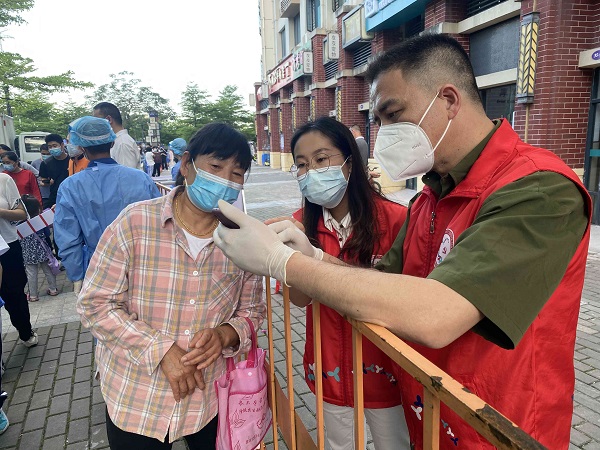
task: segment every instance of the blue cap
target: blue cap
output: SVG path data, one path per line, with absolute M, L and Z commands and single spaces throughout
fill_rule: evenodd
M 74 121 L 69 125 L 70 143 L 74 145 L 80 146 L 85 148 L 113 142 L 116 138 L 116 135 L 113 131 L 107 119 L 89 116 L 84 116 Z
M 175 155 L 180 156 L 186 151 L 187 145 L 186 141 L 182 138 L 177 138 L 175 139 L 169 143 L 169 147 L 173 152 Z

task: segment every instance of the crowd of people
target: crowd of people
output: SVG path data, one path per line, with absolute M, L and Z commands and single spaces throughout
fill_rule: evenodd
M 271 276 L 289 285 L 291 302 L 308 309 L 304 363 L 306 382 L 314 392 L 317 378 L 323 378 L 324 420 L 328 444 L 333 450 L 354 449 L 352 331 L 343 316 L 383 325 L 547 447 L 568 449 L 573 407 L 575 335 L 590 233 L 591 199 L 578 177 L 556 155 L 522 142 L 506 120 L 490 120 L 483 109 L 468 55 L 456 40 L 442 35 L 423 35 L 406 41 L 379 56 L 368 68 L 374 120 L 380 126 L 373 154 L 390 179 L 398 181 L 422 175 L 425 186 L 406 209 L 385 199 L 369 183 L 368 146 L 357 127 L 349 127 L 327 117 L 302 125 L 291 139 L 292 173 L 303 196 L 303 206 L 290 217 L 278 217 L 262 223 L 232 206 L 240 194 L 254 155 L 243 135 L 228 124 L 206 124 L 187 142 L 180 138 L 172 140 L 174 190 L 161 197 L 152 179 L 169 165 L 167 148 L 139 147 L 123 127 L 117 106 L 100 102 L 92 113 L 69 124 L 66 145 L 59 134 L 48 134 L 38 169 L 28 167 L 9 149 L 1 148 L 4 173 L 0 174 L 0 235 L 8 245 L 0 260 L 3 275 L 0 294 L 25 346 L 37 345 L 38 337 L 31 327 L 25 285 L 42 264 L 52 296 L 57 288 L 44 264 L 51 236 L 44 230 L 19 243 L 14 225 L 44 208 L 55 207 L 52 242 L 78 294 L 77 311 L 96 339 L 97 374 L 106 406 L 107 433 L 111 449 L 170 449 L 173 441 L 183 436 L 191 449 L 214 449 L 217 432 L 217 397 L 211 384 L 225 372 L 225 360 L 249 349 L 252 329 L 259 329 L 266 312 L 262 276 Z M 363 344 L 365 421 L 369 424 L 376 450 L 423 448 L 423 386 L 401 370 L 387 355 L 365 340 Z M 446 406 L 441 406 L 440 448 L 492 448 L 472 428 Z M 312 322 L 317 307 L 322 322 L 322 373 L 316 373 Z M 213 213 L 216 207 L 239 228 L 226 227 Z M 37 286 L 30 281 L 29 301 L 38 300 Z M 0 433 L 9 421 L 0 414 Z

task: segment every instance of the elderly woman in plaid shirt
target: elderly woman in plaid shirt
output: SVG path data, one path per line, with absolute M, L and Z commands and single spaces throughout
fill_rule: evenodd
M 225 124 L 208 124 L 195 134 L 181 160 L 181 173 L 185 179 L 184 184 L 162 198 L 137 203 L 126 208 L 104 233 L 91 261 L 77 305 L 83 323 L 98 340 L 96 353 L 102 393 L 107 406 L 107 432 L 111 449 L 170 449 L 174 440 L 184 436 L 190 449 L 215 449 L 217 401 L 213 383 L 225 370 L 225 357 L 233 357 L 250 347 L 250 329 L 244 317 L 249 317 L 257 330 L 263 320 L 266 309 L 261 278 L 238 268 L 213 244 L 212 235 L 219 222 L 211 212 L 220 198 L 233 203 L 241 189 L 252 158 L 247 141 L 242 134 Z

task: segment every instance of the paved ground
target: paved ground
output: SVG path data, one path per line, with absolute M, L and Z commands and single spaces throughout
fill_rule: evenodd
M 62 272 L 58 281 L 62 293 L 57 297 L 42 296 L 39 302 L 30 305 L 32 324 L 39 329 L 40 344 L 29 350 L 20 342 L 6 312 L 2 311 L 4 354 L 6 370 L 2 383 L 9 396 L 4 408 L 11 422 L 9 429 L 0 438 L 0 449 L 44 450 L 65 449 L 108 449 L 104 423 L 104 406 L 97 383 L 92 378 L 93 357 L 90 333 L 81 329 L 75 309 L 75 296 L 71 293 L 72 287 Z M 571 449 L 600 449 L 600 227 L 594 227 L 581 308 L 575 357 L 576 373 L 576 386 Z M 248 213 L 260 219 L 289 214 L 300 206 L 300 198 L 296 182 L 286 173 L 271 169 L 254 166 L 246 190 Z M 298 412 L 314 438 L 316 425 L 314 417 L 315 401 L 303 380 L 301 360 L 304 344 L 304 312 L 292 305 L 292 359 L 294 367 L 295 404 Z M 285 389 L 285 350 L 283 338 L 283 312 L 281 295 L 274 295 L 274 359 L 281 384 Z M 266 330 L 259 333 L 259 342 L 266 348 Z M 187 448 L 182 441 L 174 445 L 175 450 Z M 40 280 L 40 293 L 46 290 L 45 281 Z

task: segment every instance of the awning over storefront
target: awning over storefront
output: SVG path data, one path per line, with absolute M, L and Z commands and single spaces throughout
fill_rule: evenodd
M 424 15 L 425 7 L 429 0 L 372 0 L 365 2 L 366 28 L 369 32 L 396 28 L 411 19 L 420 15 Z

